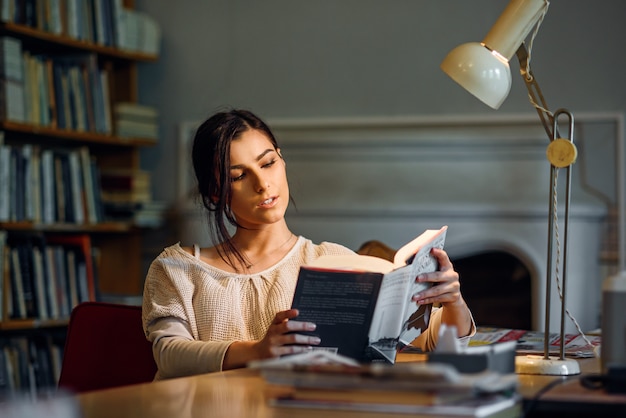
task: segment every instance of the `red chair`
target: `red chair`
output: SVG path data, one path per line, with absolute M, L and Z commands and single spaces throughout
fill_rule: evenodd
M 153 357 L 151 343 L 147 341 L 142 330 L 141 307 L 101 302 L 84 302 L 75 307 L 71 314 L 66 339 L 61 372 L 58 384 L 59 388 L 77 393 L 152 381 L 157 370 Z

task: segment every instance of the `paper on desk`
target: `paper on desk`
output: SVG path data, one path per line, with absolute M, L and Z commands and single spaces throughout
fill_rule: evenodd
M 338 354 L 323 350 L 312 350 L 307 352 L 280 357 L 253 361 L 248 363 L 248 368 L 256 368 L 279 367 L 289 368 L 295 365 L 334 365 L 359 366 L 359 363 L 351 358 Z

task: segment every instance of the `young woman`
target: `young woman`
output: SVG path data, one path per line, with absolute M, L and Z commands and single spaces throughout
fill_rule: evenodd
M 250 111 L 231 110 L 213 115 L 198 128 L 193 142 L 192 161 L 202 202 L 208 212 L 212 242 L 220 243 L 209 248 L 181 247 L 179 243 L 166 248 L 153 262 L 146 277 L 143 304 L 143 325 L 147 338 L 152 342 L 154 355 L 158 368 L 156 379 L 168 378 L 244 367 L 248 361 L 302 352 L 321 342 L 317 339 L 297 332 L 315 330 L 315 324 L 296 320 L 298 312 L 290 307 L 300 266 L 326 254 L 348 254 L 354 252 L 342 245 L 326 242 L 318 244 L 291 232 L 284 218 L 290 199 L 285 163 L 276 140 L 268 126 Z M 415 279 L 438 284 L 414 298 L 417 304 L 440 303 L 442 308 L 433 311 L 429 329 L 413 343 L 425 350 L 432 350 L 436 344 L 439 325 L 443 323 L 455 326 L 464 341 L 474 332 L 473 320 L 460 292 L 459 278 L 444 250 L 434 250 L 441 270 Z

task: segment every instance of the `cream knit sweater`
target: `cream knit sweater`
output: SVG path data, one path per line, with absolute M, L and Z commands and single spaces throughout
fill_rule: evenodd
M 263 338 L 276 313 L 290 308 L 300 266 L 326 254 L 352 254 L 352 250 L 337 244 L 325 242 L 318 245 L 300 236 L 293 248 L 275 265 L 263 271 L 252 274 L 235 274 L 218 269 L 201 261 L 198 252 L 192 255 L 183 250 L 179 244 L 168 247 L 152 262 L 145 283 L 143 299 L 143 327 L 148 340 L 153 343 L 153 353 L 159 370 L 154 378 L 159 379 L 217 371 L 221 370 L 224 357 L 229 345 L 236 341 L 249 341 Z M 441 317 L 440 312 L 434 312 L 427 332 L 416 340 L 417 345 L 426 350 L 431 350 L 435 345 Z

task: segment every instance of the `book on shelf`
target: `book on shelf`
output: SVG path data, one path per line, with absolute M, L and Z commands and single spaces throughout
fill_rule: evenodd
M 0 222 L 5 222 L 9 220 L 9 210 L 10 180 L 11 173 L 10 168 L 11 151 L 9 146 L 4 143 L 4 132 L 0 131 Z
M 48 286 L 49 298 L 53 314 L 52 318 L 68 318 L 71 311 L 69 296 L 69 288 L 67 278 L 65 253 L 64 248 L 60 245 L 48 244 L 45 250 L 46 260 L 49 270 L 49 281 Z
M 140 122 L 153 123 L 157 121 L 158 117 L 158 110 L 154 107 L 131 102 L 119 102 L 114 104 L 113 109 L 114 114 L 117 119 L 132 120 Z
M 7 291 L 9 288 L 7 283 L 9 275 L 9 254 L 7 244 L 6 245 L 8 232 L 4 230 L 0 230 L 0 322 L 6 318 L 7 318 L 6 311 L 6 307 L 5 300 L 8 299 Z
M 118 137 L 125 138 L 139 138 L 158 139 L 159 132 L 157 123 L 149 123 L 137 121 L 116 119 L 114 123 L 115 127 L 115 133 Z
M 139 209 L 134 212 L 132 219 L 133 224 L 140 227 L 149 228 L 157 228 L 163 225 L 165 221 L 167 209 L 167 203 L 160 201 L 150 201 L 142 203 Z
M 152 201 L 151 183 L 151 176 L 149 172 L 138 169 L 113 169 L 109 168 L 100 170 L 100 193 L 103 207 L 106 217 L 110 219 L 125 220 L 129 220 L 138 210 L 147 205 Z
M 33 246 L 33 238 L 27 237 L 9 237 L 8 244 L 10 253 L 9 266 L 10 287 L 11 309 L 8 316 L 13 319 L 37 318 L 39 315 L 39 308 L 37 304 L 37 291 L 34 273 Z
M 158 112 L 156 108 L 129 102 L 120 102 L 113 105 L 113 110 L 115 130 L 116 135 L 122 137 L 133 137 L 157 139 L 159 134 L 158 127 Z
M 19 251 L 15 248 L 9 248 L 9 283 L 8 281 L 9 293 L 8 295 L 10 303 L 8 307 L 8 318 L 15 319 L 23 319 L 27 317 L 27 311 L 24 293 L 22 275 L 21 273 Z
M 117 46 L 123 49 L 153 55 L 158 55 L 160 51 L 161 41 L 161 29 L 157 21 L 152 17 L 141 11 L 129 9 L 123 9 L 124 16 L 122 21 L 125 26 L 124 29 L 125 35 L 123 41 Z
M 301 267 L 291 307 L 299 310 L 298 320 L 316 323 L 315 331 L 306 333 L 320 338 L 322 343 L 313 350 L 329 350 L 364 362 L 381 361 L 394 364 L 398 347 L 409 344 L 428 327 L 432 304 L 418 305 L 411 297 L 429 288 L 431 283 L 416 283 L 417 276 L 422 273 L 435 271 L 438 267 L 437 259 L 430 253 L 433 248 L 443 248 L 447 230 L 447 225 L 439 229 L 427 230 L 397 251 L 392 262 L 381 258 L 363 255 L 322 256 L 310 264 Z
M 138 169 L 112 168 L 107 168 L 100 171 L 100 183 L 103 190 L 110 191 L 142 191 L 149 190 L 151 186 L 150 179 L 150 172 Z
M 54 152 L 50 149 L 45 149 L 41 151 L 40 163 L 41 181 L 41 215 L 42 223 L 47 224 L 53 224 L 56 220 L 56 206 L 55 183 Z
M 24 100 L 25 79 L 22 46 L 20 39 L 3 35 L 0 39 L 0 119 L 18 122 L 24 122 L 26 119 L 26 110 Z
M 92 158 L 89 149 L 85 145 L 78 148 L 78 152 L 80 163 L 80 169 L 81 173 L 80 177 L 82 181 L 83 200 L 85 209 L 85 219 L 87 223 L 95 224 L 101 220 L 99 216 L 101 211 L 98 207 L 99 201 L 95 195 L 100 193 L 99 188 L 94 185 L 94 174 L 92 166 Z

